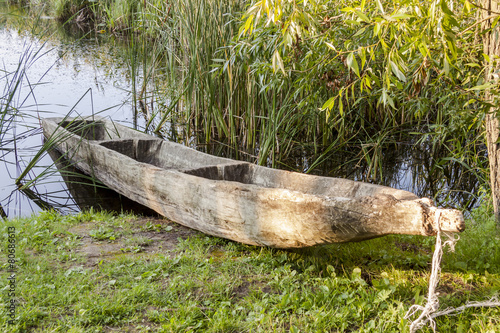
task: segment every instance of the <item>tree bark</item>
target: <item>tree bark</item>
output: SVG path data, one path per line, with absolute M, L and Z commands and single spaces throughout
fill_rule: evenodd
M 493 203 L 495 218 L 498 226 L 500 227 L 500 149 L 499 136 L 500 134 L 498 109 L 495 107 L 491 107 L 486 116 L 486 132 L 487 146 L 490 170 L 490 176 L 491 194 Z M 499 68 L 500 45 L 499 32 L 499 28 L 491 29 L 494 18 L 490 18 L 483 22 L 483 31 L 487 31 L 483 36 L 483 50 L 485 54 L 489 56 L 490 61 L 487 65 L 485 72 L 487 82 L 498 81 L 498 75 L 494 75 Z M 495 14 L 500 13 L 500 4 L 494 0 L 481 0 L 482 14 L 482 19 L 488 18 Z M 486 92 L 486 100 L 495 104 L 496 96 L 490 92 Z

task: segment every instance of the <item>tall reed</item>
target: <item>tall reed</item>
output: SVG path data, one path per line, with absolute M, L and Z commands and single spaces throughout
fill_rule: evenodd
M 290 82 L 286 79 L 280 83 L 276 80 L 270 84 L 268 75 L 257 73 L 252 66 L 258 52 L 272 54 L 274 46 L 246 53 L 235 54 L 231 46 L 239 31 L 241 13 L 244 8 L 244 2 L 232 0 L 217 1 L 183 0 L 174 0 L 165 5 L 162 1 L 155 6 L 146 7 L 139 14 L 147 24 L 147 31 L 154 36 L 164 57 L 169 74 L 166 78 L 173 89 L 167 90 L 171 101 L 177 103 L 179 112 L 175 112 L 169 107 L 168 115 L 162 115 L 162 124 L 167 120 L 175 119 L 186 124 L 188 136 L 192 133 L 203 133 L 205 142 L 215 139 L 225 141 L 237 149 L 247 149 L 258 153 L 258 163 L 276 165 L 276 154 L 289 152 L 293 141 L 315 117 L 298 110 L 295 98 L 288 88 Z M 162 18 L 150 21 L 151 17 Z
M 197 0 L 113 0 L 98 2 L 79 0 L 53 0 L 46 2 L 61 19 L 71 15 L 76 20 L 90 10 L 92 14 L 88 18 L 112 31 L 140 32 L 141 36 L 134 40 L 134 45 L 154 41 L 154 46 L 149 53 L 154 58 L 162 60 L 168 74 L 164 79 L 172 88 L 164 91 L 167 115 L 161 114 L 162 123 L 173 118 L 186 124 L 188 136 L 194 132 L 203 132 L 206 142 L 213 138 L 259 152 L 259 162 L 264 164 L 273 149 L 261 149 L 262 143 L 272 141 L 265 134 L 274 132 L 275 148 L 301 143 L 307 145 L 312 142 L 314 153 L 320 153 L 334 142 L 342 143 L 369 140 L 379 131 L 384 132 L 391 128 L 400 133 L 400 127 L 413 126 L 428 122 L 433 117 L 440 122 L 444 122 L 441 109 L 434 104 L 435 96 L 446 94 L 446 89 L 438 85 L 432 87 L 431 97 L 426 96 L 400 104 L 396 109 L 379 105 L 377 92 L 371 96 L 358 94 L 354 100 L 354 91 L 350 91 L 351 75 L 338 60 L 328 58 L 328 48 L 321 37 L 304 41 L 282 60 L 296 70 L 285 73 L 273 72 L 270 61 L 280 48 L 281 31 L 274 26 L 257 28 L 251 37 L 242 37 L 239 30 L 246 3 L 238 0 L 207 1 Z M 142 87 L 133 92 L 137 99 L 138 109 L 145 109 L 144 88 L 153 78 L 158 61 L 145 58 L 139 59 L 131 53 L 130 69 L 132 78 L 141 77 Z M 346 90 L 336 109 L 329 112 L 319 110 L 335 89 Z M 274 121 L 269 106 L 276 108 L 286 104 L 287 111 L 283 110 L 281 122 Z M 339 9 L 329 5 L 324 8 L 331 15 L 338 14 Z M 179 113 L 169 107 L 171 101 L 177 101 Z M 353 33 L 347 28 L 338 32 L 348 35 Z M 161 116 L 159 112 L 149 115 L 148 123 L 154 114 Z M 398 100 L 405 101 L 405 95 Z
M 3 90 L 0 99 L 0 162 L 8 164 L 2 167 L 6 168 L 13 163 L 17 164 L 19 169 L 22 162 L 20 152 L 18 145 L 19 141 L 33 134 L 33 129 L 25 125 L 27 119 L 34 120 L 33 115 L 23 110 L 25 102 L 34 95 L 35 82 L 31 83 L 28 79 L 27 72 L 36 59 L 43 54 L 42 49 L 29 46 L 24 50 L 19 59 L 16 68 L 12 69 L 3 69 L 0 82 L 3 82 Z M 36 196 L 34 190 L 23 192 L 33 198 Z M 4 217 L 7 215 L 0 202 L 0 214 Z M 26 84 L 28 92 L 23 91 Z M 26 169 L 26 174 L 32 169 Z M 0 198 L 3 200 L 9 198 Z

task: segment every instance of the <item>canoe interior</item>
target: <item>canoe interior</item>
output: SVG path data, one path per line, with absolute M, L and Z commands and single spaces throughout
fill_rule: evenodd
M 372 196 L 379 194 L 389 194 L 400 200 L 411 200 L 419 198 L 412 193 L 383 186 L 353 181 L 346 179 L 316 176 L 268 168 L 252 164 L 206 154 L 176 143 L 154 138 L 149 135 L 106 121 L 74 120 L 58 122 L 60 126 L 88 141 L 93 141 L 101 146 L 119 153 L 136 161 L 164 169 L 174 169 L 187 174 L 212 180 L 237 182 L 267 188 L 278 188 L 305 193 L 330 197 L 357 198 Z
M 87 120 L 75 120 L 69 121 L 67 120 L 59 122 L 59 125 L 69 131 L 87 140 L 97 140 L 97 141 L 114 139 L 119 138 L 118 132 L 114 131 L 109 131 L 103 122 Z

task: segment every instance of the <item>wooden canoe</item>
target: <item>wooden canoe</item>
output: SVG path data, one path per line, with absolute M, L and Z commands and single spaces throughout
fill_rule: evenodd
M 247 244 L 280 248 L 296 248 L 336 242 L 360 241 L 390 234 L 436 235 L 435 216 L 438 210 L 430 199 L 420 198 L 409 192 L 388 187 L 343 179 L 315 176 L 263 167 L 248 163 L 209 155 L 173 142 L 166 141 L 117 124 L 103 118 L 87 119 L 48 118 L 41 121 L 45 137 L 55 139 L 55 147 L 85 173 L 94 176 L 110 188 L 178 223 L 211 235 L 229 239 Z M 449 232 L 459 232 L 464 230 L 464 220 L 460 211 L 452 209 L 440 209 L 440 229 Z

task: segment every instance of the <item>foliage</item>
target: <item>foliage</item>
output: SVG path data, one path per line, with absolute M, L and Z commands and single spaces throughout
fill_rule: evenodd
M 256 35 L 273 23 L 274 29 L 281 35 L 272 58 L 273 71 L 281 70 L 284 75 L 295 76 L 296 90 L 312 79 L 324 78 L 325 84 L 331 91 L 322 106 L 326 117 L 336 126 L 343 127 L 345 117 L 349 119 L 348 124 L 359 123 L 364 128 L 374 121 L 381 129 L 389 124 L 396 125 L 437 123 L 430 129 L 446 132 L 444 137 L 480 128 L 483 119 L 477 91 L 482 89 L 482 76 L 483 58 L 474 20 L 476 12 L 468 1 L 451 2 L 458 8 L 450 9 L 445 0 L 423 1 L 402 0 L 393 2 L 371 1 L 349 1 L 337 2 L 305 1 L 297 4 L 291 1 L 276 2 L 258 1 L 247 11 L 242 31 L 247 34 Z M 249 36 L 244 41 L 256 45 L 255 39 Z M 275 39 L 267 38 L 275 44 Z
M 184 126 L 183 137 L 198 137 L 197 145 L 218 141 L 233 147 L 232 156 L 264 164 L 311 172 L 346 146 L 357 148 L 359 158 L 370 167 L 365 179 L 377 181 L 385 177 L 380 167 L 382 151 L 399 141 L 425 142 L 429 140 L 450 152 L 449 158 L 465 163 L 470 171 L 482 168 L 484 157 L 476 140 L 480 136 L 484 117 L 481 95 L 483 59 L 477 41 L 477 26 L 474 22 L 475 8 L 465 1 L 458 1 L 452 11 L 441 1 L 423 2 L 406 0 L 392 2 L 344 0 L 340 2 L 322 1 L 258 1 L 249 6 L 245 17 L 240 19 L 245 8 L 243 2 L 231 0 L 221 1 L 177 0 L 172 2 L 156 1 L 122 0 L 90 3 L 96 29 L 113 33 L 134 32 L 132 46 L 150 50 L 147 57 L 131 51 L 129 63 L 135 110 L 145 116 L 149 129 L 170 138 L 175 123 Z M 303 155 L 311 160 L 301 166 L 296 165 Z

